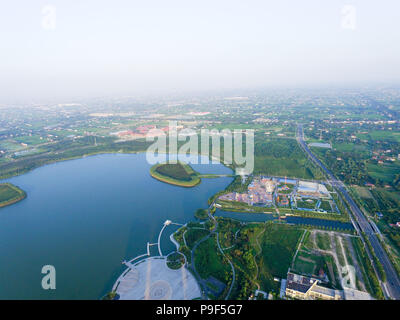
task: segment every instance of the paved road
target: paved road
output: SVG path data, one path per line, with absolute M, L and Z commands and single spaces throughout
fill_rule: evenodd
M 207 298 L 207 292 L 211 292 L 207 286 L 207 282 L 201 278 L 196 269 L 194 261 L 194 253 L 198 246 L 199 245 L 210 237 L 211 235 L 216 234 L 216 241 L 218 248 L 223 256 L 227 259 L 231 267 L 232 271 L 232 280 L 231 285 L 225 299 L 226 300 L 229 298 L 233 288 L 236 276 L 235 271 L 233 264 L 230 260 L 225 254 L 219 243 L 219 234 L 217 231 L 218 224 L 215 218 L 211 213 L 211 209 L 214 204 L 214 200 L 207 210 L 210 220 L 212 220 L 216 223 L 214 227 L 208 235 L 196 242 L 191 251 L 191 262 L 192 268 L 202 286 L 205 291 L 204 293 L 204 297 Z
M 297 131 L 297 141 L 303 149 L 309 156 L 313 162 L 319 166 L 325 173 L 333 186 L 337 188 L 350 205 L 350 208 L 356 220 L 352 222 L 357 224 L 356 228 L 360 229 L 365 232 L 371 244 L 378 259 L 383 266 L 387 277 L 386 287 L 391 297 L 400 301 L 400 280 L 395 270 L 384 249 L 378 239 L 371 225 L 368 220 L 356 204 L 347 191 L 345 185 L 333 175 L 333 173 L 323 165 L 321 161 L 311 152 L 304 140 L 304 135 L 302 125 L 299 124 Z
M 219 240 L 219 234 L 217 231 L 218 223 L 215 218 L 213 214 L 211 213 L 211 209 L 213 208 L 215 200 L 211 203 L 211 204 L 208 209 L 208 214 L 210 219 L 212 219 L 215 223 L 215 225 L 212 231 L 212 233 L 216 233 L 217 237 L 216 236 L 216 241 L 219 249 L 221 253 L 228 261 L 231 267 L 232 271 L 232 280 L 231 285 L 225 299 L 226 300 L 230 297 L 232 290 L 234 286 L 235 278 L 236 278 L 235 269 L 232 262 L 231 261 L 225 254 L 220 245 Z
M 208 289 L 207 282 L 201 278 L 196 269 L 195 263 L 194 260 L 194 253 L 198 246 L 199 245 L 206 240 L 211 236 L 211 233 L 209 234 L 197 242 L 196 242 L 191 251 L 191 263 L 192 269 L 196 276 L 198 283 L 199 281 L 200 287 L 201 289 L 202 287 L 202 293 L 203 299 L 208 299 L 208 292 L 214 293 L 210 290 Z

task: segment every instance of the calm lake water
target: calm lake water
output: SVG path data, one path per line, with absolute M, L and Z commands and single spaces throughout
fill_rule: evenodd
M 193 188 L 182 188 L 159 182 L 149 175 L 150 164 L 146 161 L 145 154 L 106 154 L 52 164 L 37 169 L 24 175 L 6 180 L 15 184 L 25 190 L 28 195 L 26 199 L 14 205 L 0 209 L 0 299 L 98 299 L 108 292 L 119 275 L 126 268 L 120 264 L 125 259 L 129 259 L 146 252 L 146 242 L 157 242 L 157 238 L 164 221 L 168 219 L 182 224 L 192 220 L 195 209 L 207 207 L 207 200 L 210 196 L 223 189 L 231 182 L 232 178 L 203 179 L 201 184 Z M 41 270 L 44 265 L 53 265 L 56 269 L 56 290 L 43 290 L 41 286 L 42 275 Z M 199 173 L 231 174 L 231 170 L 220 164 L 199 165 L 191 165 Z M 177 227 L 170 226 L 165 229 L 162 244 L 163 253 L 173 250 L 175 246 L 168 240 L 169 236 Z

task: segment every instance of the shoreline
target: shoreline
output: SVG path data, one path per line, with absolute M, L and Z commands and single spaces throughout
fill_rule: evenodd
M 192 180 L 188 181 L 174 179 L 174 178 L 163 175 L 157 172 L 157 168 L 168 163 L 160 163 L 153 165 L 150 169 L 150 175 L 155 179 L 161 182 L 181 187 L 189 188 L 194 187 L 200 184 L 202 180 L 199 176 L 199 174 L 192 169 L 186 162 L 182 165 L 186 171 L 190 170 L 193 174 Z
M 28 169 L 20 170 L 14 174 L 7 174 L 3 176 L 0 175 L 0 184 L 3 181 L 26 174 L 44 166 L 53 164 L 65 161 L 82 159 L 86 157 L 101 155 L 109 155 L 128 154 L 126 155 L 135 154 L 139 154 L 146 153 L 147 150 L 133 151 L 125 151 L 121 150 L 117 151 L 108 151 L 104 150 L 106 151 L 93 152 L 75 156 L 58 159 L 54 159 L 45 161 L 39 165 L 32 167 Z M 235 170 L 231 166 L 226 164 L 221 160 L 217 159 L 211 155 L 206 155 L 200 153 L 196 155 L 200 157 L 203 156 L 208 157 L 210 164 L 216 161 L 220 164 L 229 169 L 233 171 Z M 186 155 L 183 153 L 177 153 L 173 155 Z M 171 155 L 167 152 L 161 152 L 164 154 Z
M 4 183 L 0 183 L 0 185 L 5 185 L 12 189 L 21 195 L 18 196 L 5 201 L 0 202 L 0 208 L 3 208 L 14 204 L 23 200 L 27 197 L 27 193 L 23 190 L 16 186 L 8 182 Z

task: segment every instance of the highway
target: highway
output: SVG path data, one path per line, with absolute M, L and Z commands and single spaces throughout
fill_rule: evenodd
M 386 289 L 391 298 L 398 300 L 400 300 L 400 280 L 391 262 L 375 233 L 373 228 L 365 216 L 349 194 L 343 182 L 337 179 L 331 171 L 325 167 L 321 161 L 311 152 L 304 140 L 304 134 L 302 125 L 299 124 L 297 130 L 297 141 L 302 148 L 308 155 L 312 161 L 324 171 L 330 182 L 336 189 L 340 191 L 341 195 L 346 199 L 355 218 L 355 222 L 353 219 L 353 223 L 356 223 L 355 228 L 365 232 L 371 244 L 378 259 L 381 263 L 387 276 Z

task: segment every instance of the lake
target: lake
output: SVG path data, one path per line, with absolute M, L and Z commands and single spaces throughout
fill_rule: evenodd
M 111 290 L 113 284 L 125 267 L 120 263 L 146 252 L 146 242 L 156 242 L 164 221 L 168 219 L 178 223 L 185 223 L 194 219 L 194 211 L 199 208 L 206 208 L 208 198 L 228 185 L 233 178 L 202 179 L 201 184 L 193 188 L 183 188 L 166 184 L 153 179 L 149 173 L 150 165 L 146 160 L 145 154 L 104 154 L 42 166 L 24 175 L 1 181 L 11 182 L 27 192 L 27 198 L 19 203 L 0 209 L 0 299 L 98 299 Z M 42 277 L 41 270 L 44 265 L 53 265 L 56 270 L 56 290 L 43 290 L 41 286 Z M 231 174 L 231 170 L 220 164 L 199 164 L 191 166 L 200 173 Z M 168 226 L 163 234 L 162 249 L 164 254 L 172 251 L 175 247 L 169 240 L 169 235 L 176 230 L 177 226 Z

